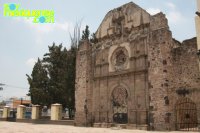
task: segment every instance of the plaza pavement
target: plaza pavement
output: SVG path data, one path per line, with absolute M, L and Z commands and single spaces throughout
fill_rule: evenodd
M 78 127 L 63 125 L 57 125 L 39 124 L 22 123 L 12 122 L 4 122 L 0 121 L 0 133 L 182 133 L 180 132 L 175 131 L 171 132 L 162 132 L 152 131 L 134 130 L 120 129 L 114 128 L 116 129 L 108 128 L 102 128 L 82 127 Z M 198 133 L 196 132 L 189 132 L 192 133 Z M 182 132 L 185 133 L 187 132 Z

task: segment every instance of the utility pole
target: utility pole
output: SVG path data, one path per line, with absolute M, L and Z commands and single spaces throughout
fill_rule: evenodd
M 3 91 L 3 87 L 2 86 L 6 85 L 2 83 L 0 83 L 0 91 Z M 2 97 L 1 95 L 0 97 Z

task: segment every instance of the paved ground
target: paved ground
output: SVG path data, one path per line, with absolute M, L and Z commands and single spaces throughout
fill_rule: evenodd
M 0 133 L 162 133 L 160 132 L 154 132 L 138 130 L 132 130 L 120 129 L 102 128 L 91 128 L 79 127 L 60 125 L 56 125 L 38 124 L 18 123 L 14 122 L 0 122 Z M 180 132 L 161 132 L 164 133 L 182 133 Z M 194 132 L 189 132 L 192 133 L 196 133 Z M 186 133 L 185 131 L 184 133 Z

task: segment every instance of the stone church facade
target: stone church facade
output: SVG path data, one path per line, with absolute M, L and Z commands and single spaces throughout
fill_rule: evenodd
M 200 120 L 200 77 L 199 73 L 196 38 L 186 40 L 181 43 L 172 38 L 172 34 L 169 28 L 165 14 L 161 13 L 152 16 L 143 9 L 131 2 L 108 12 L 97 30 L 96 35 L 98 42 L 92 43 L 86 41 L 82 41 L 77 52 L 76 73 L 75 108 L 76 106 L 75 119 L 76 126 L 89 126 L 109 127 L 119 123 L 127 128 L 134 128 L 156 130 L 173 130 L 196 129 Z

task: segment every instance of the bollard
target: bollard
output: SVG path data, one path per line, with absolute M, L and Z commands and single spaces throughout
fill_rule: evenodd
M 17 108 L 17 119 L 25 119 L 25 110 L 27 108 L 23 105 L 19 105 Z
M 8 118 L 10 115 L 10 107 L 8 106 L 4 106 L 3 110 L 3 114 L 2 118 Z
M 31 118 L 35 120 L 35 119 L 39 119 L 41 114 L 40 105 L 32 105 L 32 113 Z
M 57 103 L 56 104 L 52 104 L 51 107 L 51 120 L 61 120 L 62 118 L 62 105 Z

